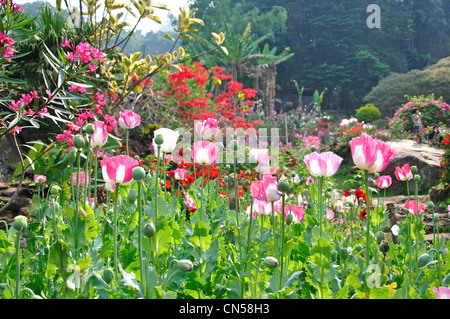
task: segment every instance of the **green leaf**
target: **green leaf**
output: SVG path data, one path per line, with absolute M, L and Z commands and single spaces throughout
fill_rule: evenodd
M 202 249 L 209 249 L 209 248 L 211 244 L 211 235 L 209 234 L 209 230 L 203 221 L 199 220 L 198 219 L 194 227 L 194 231 L 191 240 L 195 245 Z
M 51 247 L 48 262 L 49 264 L 53 264 L 64 274 L 63 277 L 66 277 L 68 268 L 70 255 L 69 254 L 69 244 L 66 243 L 60 240 L 59 240 L 55 242 L 54 242 Z

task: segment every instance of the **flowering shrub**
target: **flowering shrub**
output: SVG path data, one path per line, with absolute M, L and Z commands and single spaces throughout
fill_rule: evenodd
M 212 117 L 228 127 L 239 128 L 252 128 L 263 123 L 257 119 L 249 120 L 246 115 L 254 111 L 248 107 L 255 104 L 253 100 L 256 94 L 255 90 L 248 88 L 244 88 L 242 83 L 235 81 L 231 81 L 231 75 L 223 73 L 223 67 L 215 67 L 211 70 L 206 69 L 201 62 L 195 62 L 191 65 L 180 65 L 180 71 L 174 73 L 162 72 L 154 82 L 152 88 L 155 93 L 158 100 L 158 105 L 172 113 L 179 118 L 181 125 L 190 127 L 194 121 L 202 121 Z M 165 123 L 168 119 L 167 114 L 163 117 L 154 121 Z
M 443 126 L 450 124 L 450 105 L 443 101 L 442 97 L 436 99 L 433 94 L 427 96 L 416 96 L 408 97 L 409 101 L 400 107 L 395 113 L 389 124 L 389 129 L 392 133 L 394 137 L 398 137 L 407 136 L 412 133 L 413 124 L 412 113 L 413 108 L 417 108 L 422 115 L 422 123 L 424 128 L 432 125 Z

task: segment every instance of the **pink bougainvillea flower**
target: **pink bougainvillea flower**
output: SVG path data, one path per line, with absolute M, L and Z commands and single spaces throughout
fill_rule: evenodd
M 262 179 L 257 181 L 253 181 L 250 186 L 251 196 L 255 199 L 269 203 L 277 201 L 281 198 L 281 194 L 277 188 L 277 178 L 273 176 L 269 173 L 264 173 Z
M 203 165 L 211 165 L 217 162 L 219 156 L 220 150 L 217 144 L 209 141 L 201 141 L 193 143 L 191 155 L 195 163 Z
M 219 131 L 218 128 L 218 124 L 217 120 L 212 118 L 208 118 L 208 119 L 201 122 L 199 122 L 195 123 L 195 130 L 200 138 L 203 140 L 207 140 L 212 141 L 217 135 Z
M 116 155 L 118 156 L 111 157 L 105 156 L 100 162 L 102 173 L 103 178 L 106 183 L 116 185 L 129 185 L 132 181 L 132 172 L 133 168 L 139 166 L 139 161 L 132 158 L 132 157 L 125 155 Z
M 309 171 L 313 176 L 320 177 L 320 176 L 329 177 L 333 176 L 339 168 L 343 160 L 340 156 L 337 155 L 332 152 L 326 152 L 322 153 L 314 152 L 309 154 L 304 157 L 304 161 L 306 164 Z
M 437 300 L 438 299 L 450 299 L 450 288 L 444 287 L 440 287 L 438 288 L 434 287 L 433 290 L 435 294 Z
M 396 167 L 394 172 L 396 177 L 399 181 L 408 181 L 414 178 L 410 167 L 408 163 L 400 167 Z
M 262 173 L 266 172 L 270 170 L 270 161 L 269 150 L 267 149 L 251 149 L 249 155 L 249 157 L 254 159 L 256 160 L 258 164 L 254 169 L 257 172 Z
M 186 170 L 181 168 L 176 168 L 178 169 L 174 170 L 174 178 L 177 180 L 183 180 L 185 179 L 187 175 L 187 171 Z
M 34 182 L 37 183 L 41 184 L 46 182 L 47 178 L 46 180 L 46 176 L 38 174 L 34 176 Z
M 352 156 L 354 164 L 360 169 L 368 171 L 370 173 L 382 172 L 389 164 L 394 156 L 399 153 L 389 145 L 379 140 L 373 138 L 365 133 L 362 133 L 360 137 L 355 137 L 349 142 L 351 149 Z
M 120 112 L 119 117 L 119 126 L 123 129 L 132 129 L 139 125 L 141 119 L 139 115 L 134 112 L 130 110 L 127 110 L 123 112 Z
M 187 206 L 189 211 L 196 211 L 197 209 L 196 203 L 195 202 L 191 196 L 187 193 L 185 195 L 185 203 Z
M 417 212 L 416 201 L 414 200 L 415 201 L 411 200 L 412 201 L 407 201 L 404 206 L 404 208 L 408 210 L 416 216 L 426 210 L 427 207 L 428 206 L 420 202 L 418 204 L 418 210 Z
M 391 186 L 392 184 L 392 180 L 391 176 L 387 175 L 384 175 L 379 177 L 375 180 L 375 184 L 376 184 L 378 188 L 383 189 L 385 189 Z
M 107 125 L 104 122 L 100 121 L 94 121 L 93 126 L 94 124 L 94 132 L 92 136 L 91 137 L 91 147 L 93 148 L 97 147 L 100 148 L 104 146 L 106 144 L 108 137 Z

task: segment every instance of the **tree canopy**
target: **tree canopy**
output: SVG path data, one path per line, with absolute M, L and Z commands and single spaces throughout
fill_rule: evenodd
M 223 1 L 195 0 L 191 5 L 198 17 L 208 22 L 200 31 L 203 36 L 222 28 L 226 22 L 233 27 L 230 33 L 239 34 L 245 30 L 246 23 L 252 21 L 252 34 L 256 39 L 270 32 L 270 37 L 260 44 L 261 50 L 267 42 L 271 47 L 288 48 L 296 56 L 279 65 L 277 69 L 277 84 L 283 88 L 292 88 L 294 80 L 304 87 L 312 89 L 327 89 L 324 99 L 324 107 L 350 113 L 363 104 L 363 99 L 378 82 L 392 73 L 405 73 L 413 69 L 422 69 L 435 63 L 440 59 L 450 55 L 450 0 L 427 0 L 423 1 L 411 0 L 398 1 L 390 0 L 376 1 L 381 10 L 381 28 L 368 28 L 366 21 L 370 14 L 366 11 L 370 2 L 359 0 L 331 1 L 287 0 L 227 0 Z

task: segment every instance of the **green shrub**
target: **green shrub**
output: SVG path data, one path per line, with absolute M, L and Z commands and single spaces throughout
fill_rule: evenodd
M 393 73 L 380 81 L 378 85 L 374 87 L 362 100 L 366 103 L 372 103 L 377 106 L 382 113 L 387 116 L 392 117 L 396 109 L 401 105 L 408 102 L 406 95 L 427 95 L 434 93 L 438 96 L 443 96 L 445 102 L 450 103 L 449 99 L 450 95 L 450 88 L 448 81 L 450 74 L 450 56 L 442 59 L 437 63 L 428 67 L 423 70 L 412 70 L 406 73 Z
M 356 114 L 355 116 L 358 120 L 359 122 L 370 123 L 371 123 L 376 120 L 381 118 L 381 114 L 378 108 L 372 104 L 371 105 L 370 103 L 363 106 L 356 110 Z

